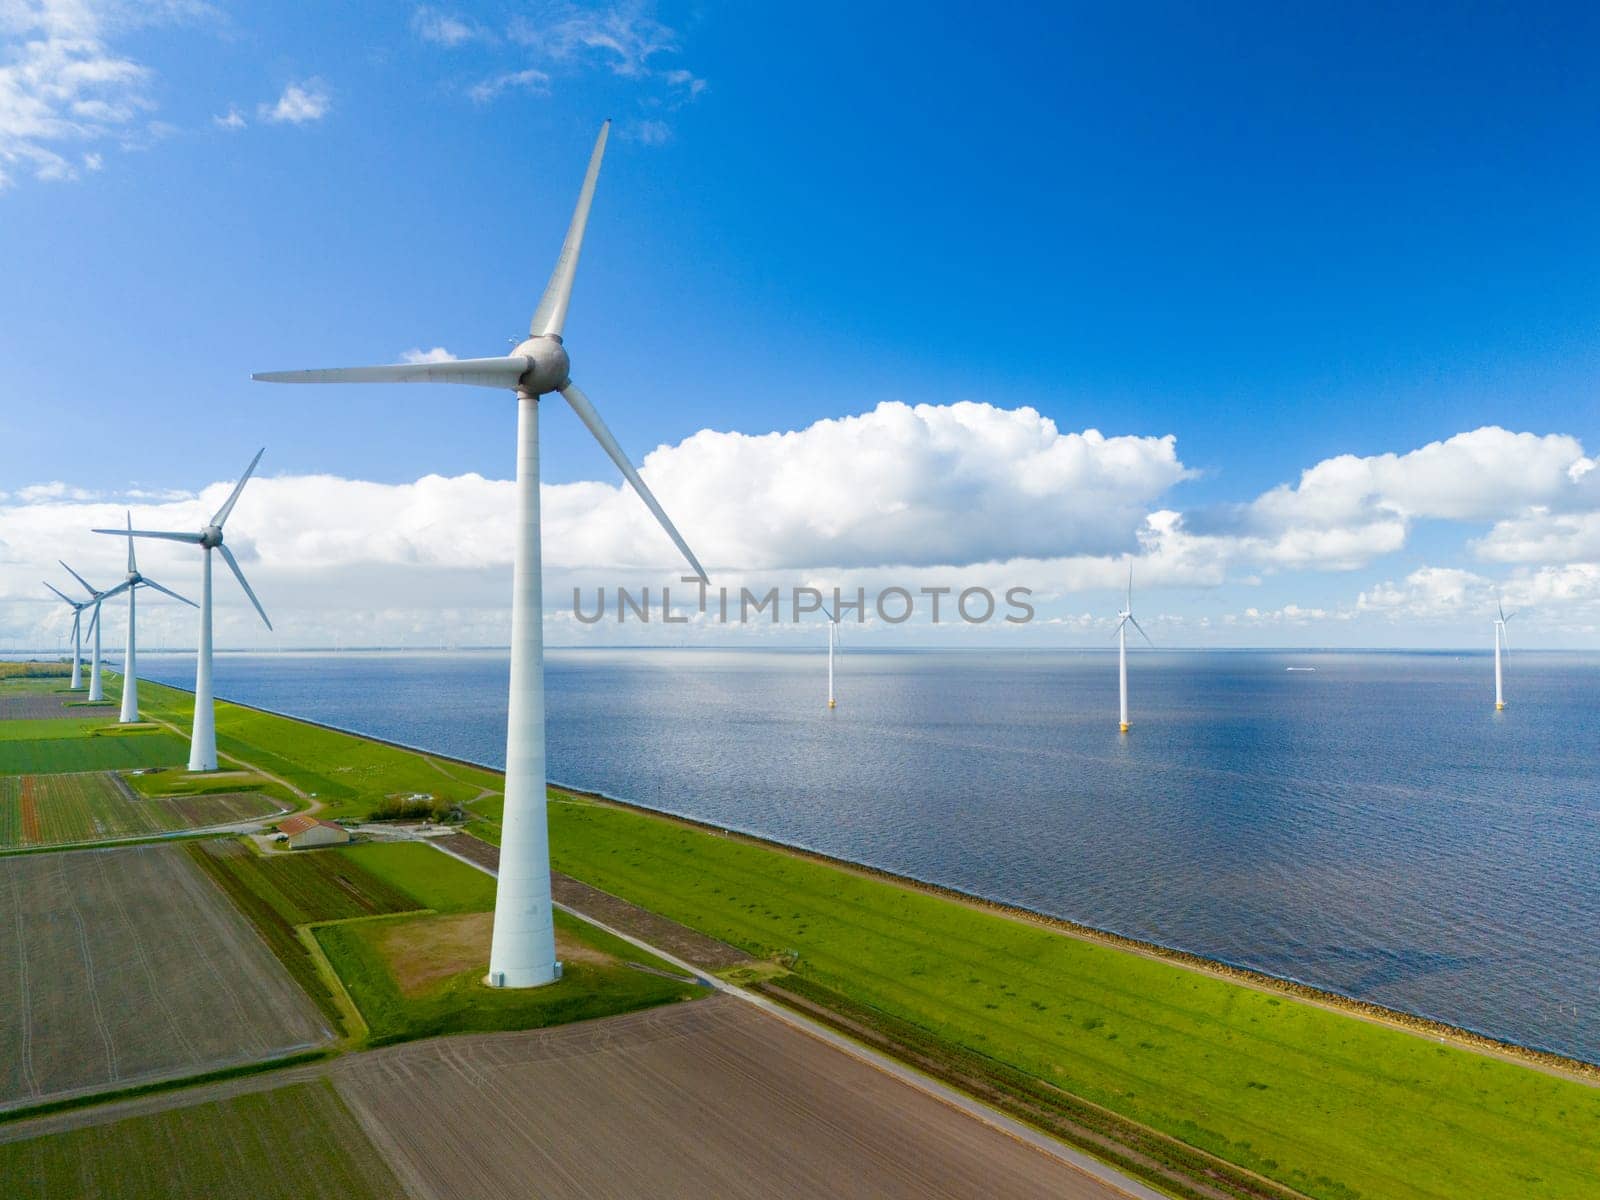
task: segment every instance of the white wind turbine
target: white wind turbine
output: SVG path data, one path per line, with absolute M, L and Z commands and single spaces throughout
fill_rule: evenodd
M 97 703 L 104 700 L 101 666 L 101 607 L 104 602 L 130 587 L 126 581 L 107 591 L 99 592 L 80 575 L 63 561 L 57 560 L 90 594 L 91 598 L 88 603 L 93 609 L 89 630 L 93 634 L 90 683 L 87 699 L 89 703 Z
M 1130 728 L 1128 702 L 1126 636 L 1126 628 L 1130 623 L 1153 648 L 1153 643 L 1133 615 L 1131 597 L 1133 570 L 1131 562 L 1129 566 L 1126 607 L 1118 614 L 1117 634 L 1119 646 L 1119 683 L 1120 687 L 1119 732 L 1126 733 Z
M 609 129 L 607 120 L 597 137 L 571 222 L 554 269 L 529 326 L 529 334 L 509 356 L 441 362 L 255 374 L 253 379 L 281 383 L 446 383 L 512 390 L 518 399 L 517 504 L 514 550 L 510 686 L 502 842 L 488 979 L 490 986 L 533 987 L 559 979 L 552 919 L 546 803 L 545 717 L 543 670 L 538 431 L 540 397 L 558 391 L 604 449 L 703 581 L 707 575 L 584 393 L 572 382 L 562 336 L 583 238 Z
M 82 688 L 81 673 L 81 647 L 82 627 L 81 614 L 86 609 L 92 607 L 92 602 L 80 602 L 73 600 L 51 584 L 45 581 L 44 586 L 73 608 L 72 634 L 74 639 L 73 666 L 70 687 L 71 691 Z
M 1495 690 L 1495 707 L 1498 712 L 1505 708 L 1503 692 L 1502 651 L 1509 652 L 1509 644 L 1506 634 L 1506 624 L 1517 612 L 1508 615 L 1504 611 L 1502 601 L 1497 597 L 1497 618 L 1494 623 L 1495 635 L 1494 658 Z
M 261 448 L 225 502 L 207 525 L 198 532 L 127 530 L 98 530 L 94 532 L 177 541 L 200 546 L 203 551 L 202 598 L 199 607 L 199 629 L 194 709 L 188 770 L 192 772 L 216 771 L 217 767 L 212 669 L 212 550 L 219 552 L 270 631 L 271 624 L 232 553 L 223 542 L 223 527 L 264 452 Z M 130 565 L 132 556 L 130 539 Z
M 95 530 L 95 532 L 123 535 L 127 536 L 127 574 L 124 583 L 128 596 L 128 609 L 120 716 L 120 723 L 133 723 L 139 720 L 137 669 L 136 656 L 136 597 L 139 587 L 149 587 L 195 608 L 194 602 L 142 575 L 137 566 L 130 512 L 127 517 L 127 531 L 107 530 Z

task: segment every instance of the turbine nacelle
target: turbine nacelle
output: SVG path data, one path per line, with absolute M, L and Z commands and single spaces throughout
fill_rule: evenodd
M 214 549 L 223 544 L 223 529 L 218 525 L 212 524 L 203 528 L 198 535 L 198 544 L 207 549 Z
M 516 381 L 517 392 L 535 397 L 562 390 L 570 381 L 570 360 L 559 335 L 551 334 L 530 337 L 515 347 L 511 356 L 525 358 L 529 364 L 528 369 Z

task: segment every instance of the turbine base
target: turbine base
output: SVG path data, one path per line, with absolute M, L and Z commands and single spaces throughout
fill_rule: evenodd
M 563 975 L 563 964 L 559 961 L 555 961 L 548 970 L 528 968 L 510 972 L 502 971 L 491 971 L 484 978 L 485 985 L 494 988 L 515 989 L 545 986 L 559 981 Z
M 833 699 L 829 699 L 827 707 L 830 709 L 836 708 L 836 703 Z
M 1496 711 L 1501 711 L 1505 709 L 1506 705 L 1502 702 L 1496 702 L 1495 707 Z
M 1119 725 L 1119 732 L 1126 733 L 1130 731 L 1131 725 L 1127 722 L 1121 722 Z

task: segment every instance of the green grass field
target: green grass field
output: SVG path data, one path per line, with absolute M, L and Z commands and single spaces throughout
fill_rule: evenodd
M 433 909 L 442 913 L 486 912 L 492 910 L 495 897 L 495 879 L 480 870 L 418 842 L 394 842 L 390 843 L 370 843 L 342 848 L 334 852 L 351 860 L 373 876 L 386 882 L 415 901 L 414 907 Z
M 1059 934 L 924 892 L 610 806 L 568 801 L 550 805 L 554 867 L 759 955 L 797 955 L 795 970 L 827 987 L 1314 1196 L 1340 1200 L 1352 1198 L 1595 1197 L 1600 1188 L 1600 1089 L 1107 946 Z
M 82 772 L 56 775 L 0 776 L 0 848 L 21 848 L 152 835 L 257 818 L 279 811 L 279 803 L 256 792 L 161 798 L 130 796 L 110 772 Z
M 157 1197 L 205 1197 L 209 1200 L 386 1200 L 406 1193 L 332 1086 L 321 1080 L 127 1118 L 113 1123 L 0 1144 L 0 1174 L 8 1200 L 53 1200 L 60 1197 L 95 1197 L 99 1200 L 150 1200 Z
M 188 853 L 218 883 L 256 928 L 270 948 L 326 1015 L 339 1022 L 343 1014 L 304 942 L 296 935 L 296 925 L 415 910 L 419 905 L 408 896 L 341 855 L 325 851 L 296 852 L 262 857 L 238 839 L 214 839 L 188 845 Z
M 364 817 L 387 795 L 423 791 L 452 802 L 467 802 L 487 790 L 499 791 L 501 778 L 492 772 L 219 702 L 216 711 L 218 752 L 252 764 L 288 780 L 327 804 L 325 818 Z M 141 697 L 146 713 L 188 728 L 192 712 L 192 696 L 174 689 L 141 681 Z
M 491 989 L 482 982 L 488 960 L 490 914 L 412 916 L 319 927 L 315 935 L 370 1027 L 372 1044 L 454 1033 L 526 1029 L 617 1014 L 704 995 L 705 988 L 626 965 L 636 963 L 671 972 L 669 966 L 600 930 L 557 911 L 558 950 L 564 961 L 564 975 L 557 983 L 534 989 Z M 439 852 L 417 847 L 441 859 Z M 419 978 L 403 979 L 408 971 Z
M 19 774 L 51 774 L 155 766 L 174 766 L 187 762 L 188 746 L 184 740 L 165 730 L 150 730 L 113 736 L 99 735 L 23 740 L 16 738 L 0 741 L 0 775 Z

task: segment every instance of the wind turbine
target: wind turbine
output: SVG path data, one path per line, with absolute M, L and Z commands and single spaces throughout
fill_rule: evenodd
M 149 587 L 195 608 L 194 602 L 142 575 L 137 568 L 130 512 L 127 516 L 127 572 L 125 584 L 128 596 L 128 610 L 120 717 L 120 723 L 133 723 L 139 720 L 137 675 L 136 670 L 136 594 L 139 587 Z M 124 535 L 124 531 L 112 530 L 95 530 L 95 532 Z
M 835 673 L 834 662 L 837 642 L 838 620 L 836 612 L 830 613 L 824 605 L 823 610 L 829 621 L 828 630 L 828 695 L 827 706 L 830 710 L 836 708 L 834 683 Z
M 551 901 L 547 820 L 539 488 L 539 401 L 543 395 L 559 392 L 618 467 L 703 582 L 705 572 L 584 393 L 572 382 L 562 336 L 585 230 L 609 129 L 607 120 L 597 137 L 571 222 L 550 279 L 530 322 L 529 332 L 509 356 L 441 362 L 255 374 L 255 380 L 280 383 L 445 383 L 512 390 L 518 398 L 517 503 L 514 548 L 510 686 L 502 843 L 488 978 L 490 987 L 534 987 L 555 981 L 562 972 L 556 959 Z
M 1495 681 L 1495 711 L 1502 711 L 1505 707 L 1503 695 L 1502 648 L 1509 653 L 1509 643 L 1506 634 L 1506 624 L 1517 613 L 1505 614 L 1501 600 L 1497 597 L 1497 618 L 1494 623 L 1495 633 L 1494 661 Z
M 81 675 L 81 637 L 82 633 L 81 618 L 82 610 L 91 607 L 91 602 L 80 602 L 73 600 L 51 584 L 45 581 L 44 586 L 73 608 L 72 630 L 74 641 L 73 666 L 70 687 L 72 691 L 82 688 Z
M 1126 607 L 1119 613 L 1117 632 L 1119 647 L 1119 658 L 1120 712 L 1119 729 L 1120 733 L 1127 733 L 1130 728 L 1128 701 L 1126 640 L 1126 628 L 1130 623 L 1153 648 L 1153 643 L 1132 614 L 1131 595 L 1133 570 L 1131 562 L 1129 566 Z
M 93 607 L 90 629 L 93 635 L 90 683 L 87 699 L 91 704 L 104 701 L 101 667 L 101 604 L 130 587 L 126 581 L 107 591 L 99 592 L 80 575 L 63 561 L 57 560 L 90 594 L 91 600 L 87 603 Z
M 202 597 L 199 607 L 199 631 L 194 709 L 188 770 L 192 772 L 216 771 L 217 767 L 212 676 L 212 550 L 220 553 L 269 630 L 271 624 L 233 555 L 223 542 L 223 526 L 265 451 L 261 448 L 222 506 L 198 533 L 167 531 L 119 530 L 94 530 L 99 533 L 130 537 L 130 570 L 133 561 L 131 538 L 144 537 L 176 541 L 200 546 L 203 551 Z

